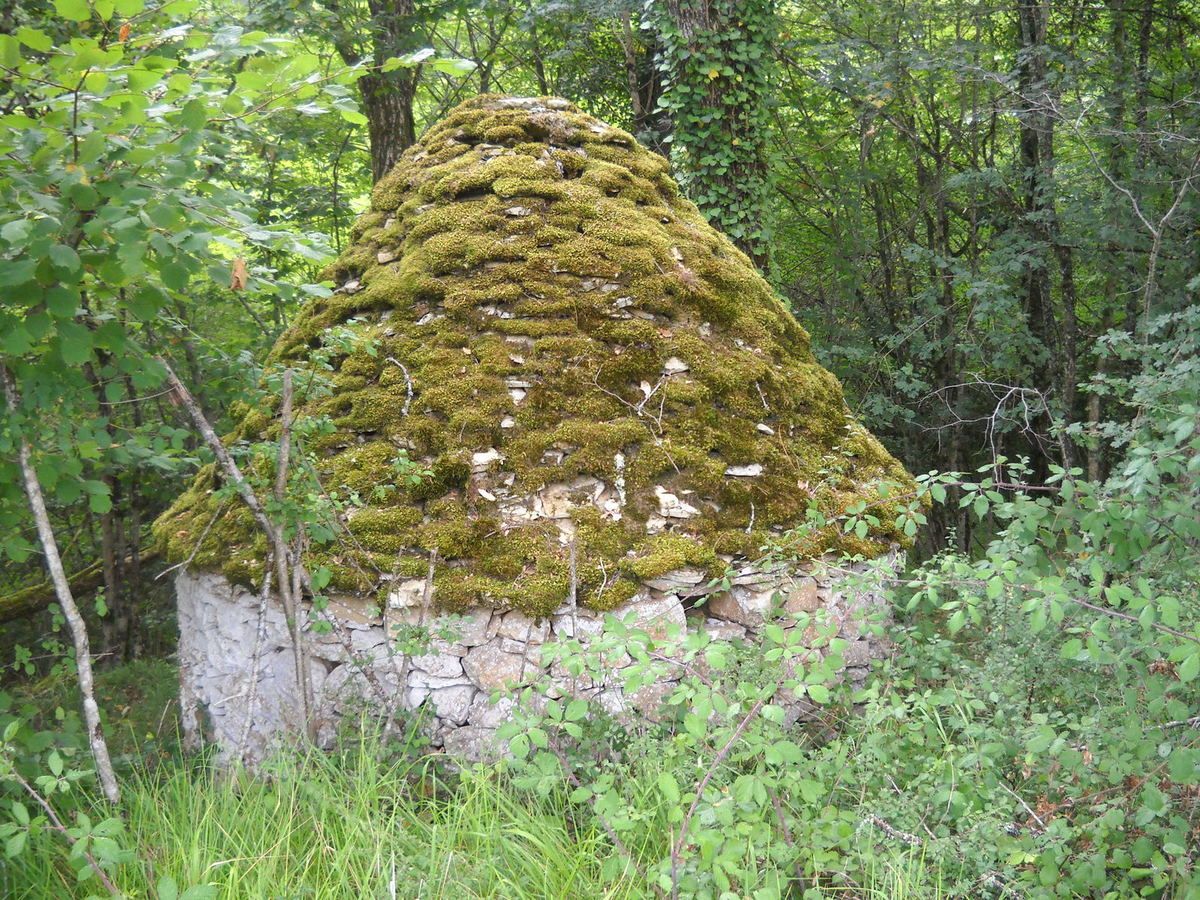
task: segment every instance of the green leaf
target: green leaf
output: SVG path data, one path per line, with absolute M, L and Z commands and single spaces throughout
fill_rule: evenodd
M 0 287 L 21 285 L 33 278 L 36 262 L 32 259 L 21 259 L 14 261 L 6 261 L 0 268 Z
M 366 116 L 357 110 L 345 108 L 339 108 L 339 112 L 342 118 L 346 121 L 356 125 L 364 125 L 368 124 L 368 120 Z
M 7 841 L 5 849 L 6 855 L 10 858 L 14 858 L 22 853 L 25 847 L 28 833 L 22 830 L 16 834 Z
M 74 248 L 64 244 L 54 244 L 48 250 L 50 261 L 57 267 L 71 273 L 77 272 L 81 266 L 80 258 Z
M 50 314 L 59 318 L 73 318 L 79 307 L 80 298 L 77 293 L 62 286 L 56 286 L 49 289 L 46 295 L 46 307 Z
M 70 365 L 81 365 L 90 359 L 93 346 L 93 335 L 85 326 L 72 322 L 64 322 L 59 327 L 58 334 L 61 354 L 64 361 Z
M 677 804 L 681 798 L 681 793 L 678 783 L 673 774 L 666 772 L 662 772 L 658 778 L 658 786 L 661 793 L 668 803 Z
M 0 65 L 10 68 L 17 68 L 21 63 L 21 52 L 20 43 L 16 37 L 6 34 L 0 34 Z
M 51 37 L 43 32 L 27 26 L 22 26 L 16 30 L 16 38 L 23 44 L 38 52 L 49 52 L 53 47 L 53 41 Z
M 806 686 L 806 691 L 813 701 L 819 704 L 826 704 L 830 702 L 831 696 L 830 690 L 824 684 L 810 684 Z
M 1178 666 L 1177 673 L 1179 679 L 1183 684 L 1192 681 L 1200 672 L 1200 651 L 1189 656 Z
M 1083 644 L 1081 640 L 1077 638 L 1072 638 L 1064 643 L 1060 651 L 1060 655 L 1065 659 L 1073 659 L 1077 658 L 1083 648 Z
M 86 0 L 54 0 L 54 4 L 57 14 L 68 21 L 77 22 L 85 22 L 91 19 L 92 15 L 90 7 Z

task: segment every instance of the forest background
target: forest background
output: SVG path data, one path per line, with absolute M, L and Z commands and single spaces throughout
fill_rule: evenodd
M 19 464 L 24 445 L 48 503 L 48 520 L 90 629 L 101 682 L 123 685 L 172 651 L 171 599 L 147 527 L 208 456 L 184 411 L 171 404 L 159 357 L 183 377 L 218 428 L 234 400 L 255 401 L 268 348 L 304 299 L 328 293 L 319 272 L 344 243 L 372 185 L 433 121 L 474 93 L 562 95 L 668 156 L 687 195 L 759 265 L 809 332 L 819 360 L 842 379 L 852 409 L 914 473 L 941 473 L 903 598 L 913 650 L 898 683 L 911 716 L 914 695 L 963 714 L 953 741 L 940 730 L 934 776 L 909 774 L 947 809 L 923 837 L 915 802 L 898 853 L 921 847 L 918 883 L 1004 886 L 1026 878 L 1052 891 L 1081 859 L 1101 860 L 1075 891 L 1184 891 L 1193 877 L 1197 812 L 1196 655 L 1197 289 L 1200 285 L 1200 10 L 1189 0 L 1058 0 L 870 2 L 544 0 L 268 0 L 261 2 L 58 0 L 0 7 L 0 352 L 8 397 L 0 428 L 0 613 L 7 693 L 0 712 L 67 696 L 73 665 Z M 1027 786 L 968 796 L 943 765 L 1013 729 Z M 1113 770 L 1063 784 L 1061 752 L 1094 759 L 1097 728 L 1120 750 Z M 1026 828 L 1015 850 L 975 831 L 965 858 L 952 862 L 963 822 L 991 815 Z M 1110 808 L 1069 811 L 1096 793 L 1130 819 L 1095 828 Z M 982 710 L 1024 704 L 1019 728 Z M 679 890 L 675 846 L 666 890 Z M 1064 694 L 1096 701 L 1073 711 Z M 801 882 L 833 863 L 812 862 Z M 1137 733 L 1117 733 L 1132 713 Z

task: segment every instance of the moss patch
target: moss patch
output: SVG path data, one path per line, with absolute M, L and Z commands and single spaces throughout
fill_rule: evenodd
M 680 195 L 664 161 L 630 137 L 560 100 L 480 97 L 461 104 L 423 138 L 375 188 L 370 209 L 355 225 L 352 244 L 330 269 L 339 291 L 304 308 L 273 350 L 271 362 L 301 367 L 337 326 L 352 327 L 375 352 L 356 349 L 334 360 L 330 394 L 305 401 L 300 414 L 329 416 L 338 430 L 313 442 L 325 487 L 369 504 L 350 518 L 351 539 L 314 552 L 309 564 L 330 566 L 338 590 L 379 591 L 382 572 L 424 576 L 431 551 L 438 553 L 434 597 L 446 609 L 489 603 L 544 614 L 562 603 L 570 588 L 569 556 L 553 523 L 505 524 L 502 496 L 472 483 L 471 455 L 494 448 L 504 457 L 484 483 L 514 498 L 583 477 L 623 484 L 625 502 L 619 523 L 590 510 L 576 510 L 576 583 L 581 603 L 608 609 L 633 595 L 637 581 L 686 565 L 717 573 L 725 556 L 751 556 L 770 538 L 802 521 L 810 502 L 835 515 L 857 499 L 874 499 L 874 481 L 912 482 L 881 445 L 849 416 L 838 381 L 815 362 L 805 333 L 743 254 Z M 218 474 L 207 468 L 154 527 L 172 561 L 186 559 L 215 515 L 193 563 L 248 584 L 260 578 L 265 547 L 245 510 L 213 501 Z M 844 548 L 871 556 L 903 540 L 884 509 L 879 530 L 863 539 L 831 531 L 807 538 L 804 554 Z M 664 490 L 685 498 L 698 515 L 670 521 L 662 535 L 647 532 Z M 258 440 L 274 432 L 274 410 L 245 410 L 231 440 Z M 395 461 L 402 451 L 433 475 L 397 490 L 375 490 L 397 480 Z M 758 466 L 752 478 L 726 473 Z

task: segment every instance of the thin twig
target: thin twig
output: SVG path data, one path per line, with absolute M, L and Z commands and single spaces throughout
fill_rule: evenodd
M 404 376 L 406 385 L 406 399 L 401 411 L 401 417 L 407 416 L 414 396 L 414 389 L 412 380 L 406 367 L 399 361 L 393 357 L 388 356 L 386 360 L 399 367 Z
M 265 640 L 266 610 L 271 587 L 272 559 L 268 558 L 265 568 L 263 582 L 260 594 L 257 614 L 256 635 L 249 671 L 249 694 L 246 707 L 245 722 L 236 749 L 237 756 L 244 761 L 244 757 L 255 711 L 259 674 L 258 670 L 263 644 Z
M 78 846 L 78 842 L 71 834 L 54 809 L 44 797 L 24 778 L 14 769 L 9 774 L 34 800 L 46 814 L 51 823 L 52 828 L 63 836 L 71 846 L 73 850 Z M 113 897 L 125 896 L 116 887 L 101 866 L 84 845 L 79 851 L 95 872 L 101 882 Z
M 695 796 L 680 826 L 678 835 L 672 843 L 670 854 L 672 891 L 673 900 L 679 898 L 678 869 L 681 852 L 686 839 L 691 820 L 703 797 L 704 791 L 720 766 L 732 750 L 752 721 L 766 702 L 766 697 L 761 697 L 754 704 L 738 724 L 732 734 L 713 760 L 697 787 Z M 776 682 L 777 689 L 782 682 Z

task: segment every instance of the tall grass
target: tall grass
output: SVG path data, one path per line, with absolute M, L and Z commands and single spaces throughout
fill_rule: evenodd
M 575 818 L 563 792 L 535 800 L 511 790 L 496 770 L 464 771 L 447 784 L 437 777 L 432 766 L 408 761 L 388 763 L 365 751 L 329 756 L 316 753 L 281 759 L 266 778 L 224 777 L 203 764 L 167 766 L 157 772 L 137 771 L 124 784 L 129 844 L 136 848 L 138 861 L 119 867 L 113 881 L 132 897 L 153 897 L 152 885 L 168 874 L 182 886 L 211 884 L 221 898 L 503 898 L 642 897 L 647 891 L 637 876 L 601 879 L 601 863 L 612 852 L 602 828 Z M 90 890 L 78 886 L 61 850 L 47 841 L 37 853 L 20 856 L 5 878 L 0 867 L 0 893 L 17 898 L 86 897 Z

